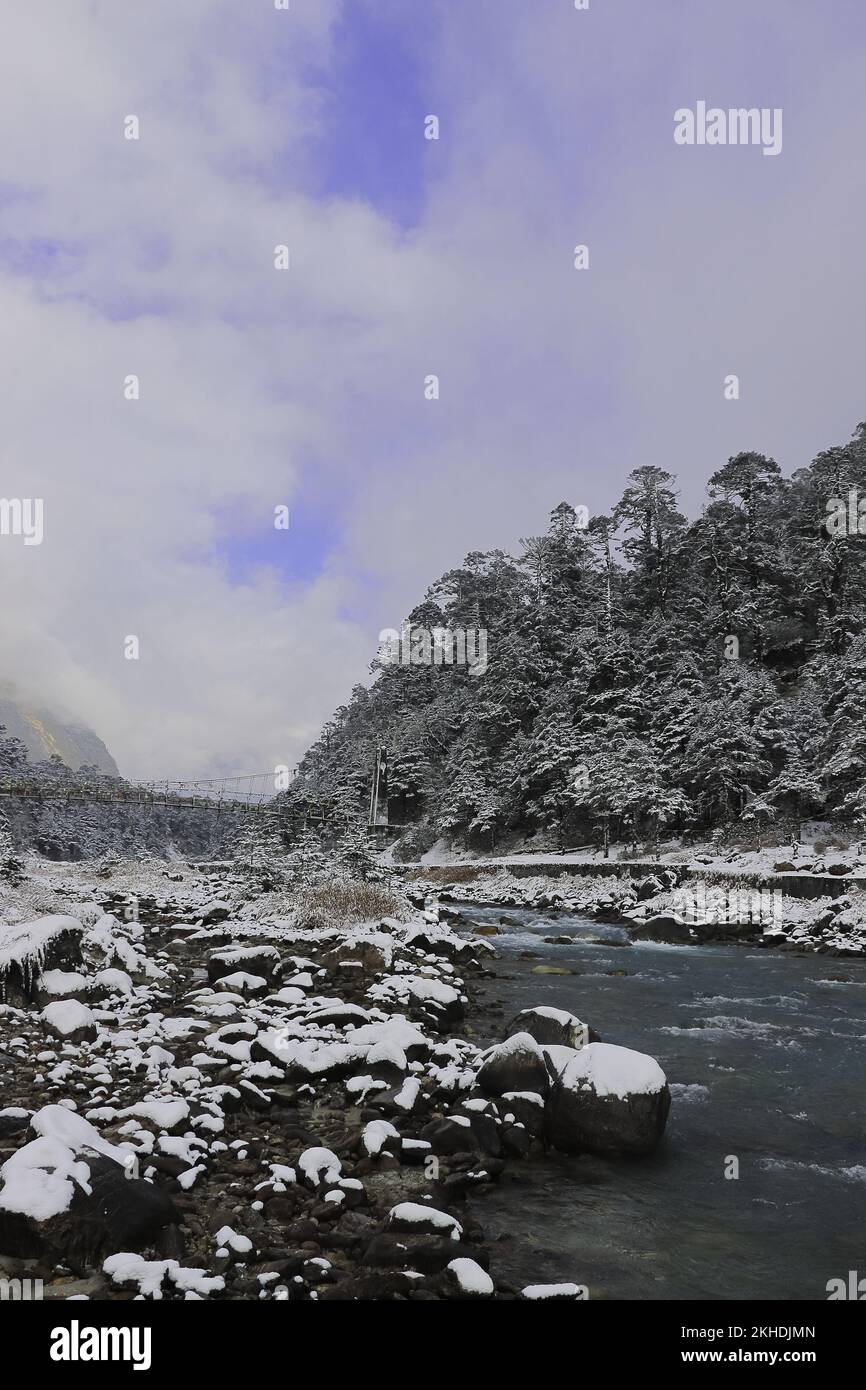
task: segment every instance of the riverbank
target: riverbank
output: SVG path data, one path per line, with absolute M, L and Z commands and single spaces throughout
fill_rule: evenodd
M 495 1036 L 501 1020 L 530 1003 L 574 1012 L 607 1037 L 655 1056 L 668 1079 L 674 1101 L 664 1141 L 654 1155 L 622 1165 L 597 1156 L 549 1154 L 545 1163 L 511 1166 L 496 1187 L 471 1196 L 471 1206 L 497 1252 L 497 1266 L 518 1283 L 531 1261 L 542 1260 L 551 1280 L 577 1270 L 592 1299 L 823 1300 L 829 1281 L 858 1266 L 858 1243 L 866 1214 L 862 1077 L 866 1061 L 866 962 L 752 948 L 738 943 L 705 943 L 698 947 L 630 940 L 623 927 L 560 912 L 462 906 L 466 932 L 508 919 L 496 937 L 495 976 L 479 980 L 477 993 L 483 1040 Z
M 236 911 L 227 871 L 148 866 L 141 872 L 116 870 L 108 883 L 88 879 L 86 866 L 51 868 L 4 898 L 5 924 L 0 924 L 0 1055 L 0 1276 L 43 1280 L 45 1297 L 338 1300 L 516 1298 L 583 1297 L 577 1269 L 551 1291 L 543 1260 L 520 1286 L 503 1275 L 467 1196 L 499 1181 L 510 1165 L 543 1162 L 543 1097 L 507 1079 L 480 1085 L 479 1073 L 490 1060 L 480 1043 L 472 999 L 488 971 L 493 949 L 482 938 L 457 935 L 430 908 L 343 929 L 299 928 L 290 920 Z M 505 1078 L 514 1064 L 542 1070 L 532 1091 L 551 1086 L 545 1051 L 530 1038 L 504 1057 Z M 564 1018 L 560 1064 L 579 1054 L 578 1021 Z M 50 894 L 54 913 L 31 922 L 23 910 Z
M 443 904 L 466 902 L 481 906 L 522 907 L 581 914 L 602 922 L 623 924 L 632 938 L 684 944 L 719 941 L 739 941 L 764 947 L 849 957 L 866 957 L 866 880 L 811 874 L 804 876 L 757 874 L 747 868 L 700 864 L 652 864 L 571 861 L 560 863 L 543 857 L 517 860 L 406 866 L 401 870 L 414 893 Z

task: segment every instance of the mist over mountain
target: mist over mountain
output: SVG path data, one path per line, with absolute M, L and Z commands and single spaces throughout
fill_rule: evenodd
M 98 768 L 100 772 L 117 777 L 120 773 L 113 757 L 98 734 L 83 723 L 49 708 L 42 700 L 28 696 L 9 681 L 1 681 L 0 686 L 0 725 L 10 737 L 19 739 L 26 748 L 28 761 L 36 763 L 58 755 L 73 772 L 87 766 Z

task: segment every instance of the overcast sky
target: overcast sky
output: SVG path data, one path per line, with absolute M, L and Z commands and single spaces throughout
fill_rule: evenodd
M 630 469 L 651 462 L 679 474 L 683 509 L 699 512 L 708 475 L 741 448 L 772 454 L 789 473 L 866 418 L 863 346 L 866 203 L 866 6 L 858 0 L 595 0 L 582 12 L 569 0 L 292 0 L 288 13 L 263 0 L 0 0 L 0 340 L 2 399 L 0 498 L 44 498 L 43 544 L 0 535 L 0 671 L 89 721 L 130 777 L 176 777 L 259 771 L 296 760 L 369 667 L 381 628 L 397 626 L 431 581 L 473 549 L 516 546 L 563 499 L 604 511 L 616 501 Z M 673 140 L 675 109 L 708 106 L 783 108 L 783 151 L 771 159 L 755 147 L 679 147 Z M 590 269 L 573 269 L 575 244 L 590 246 Z M 726 374 L 740 376 L 740 400 L 724 400 Z M 274 269 L 275 245 L 289 245 L 291 269 Z M 288 532 L 272 526 L 278 504 L 292 508 Z M 440 376 L 440 400 L 424 400 L 424 378 Z M 124 378 L 139 375 L 140 400 L 124 399 Z M 439 117 L 440 140 L 425 140 L 426 116 Z M 126 636 L 139 637 L 140 659 L 124 659 Z M 139 117 L 140 139 L 123 138 L 127 116 Z

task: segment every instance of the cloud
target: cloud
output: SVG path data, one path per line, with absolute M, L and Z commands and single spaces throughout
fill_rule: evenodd
M 0 358 L 5 388 L 1 494 L 45 497 L 45 544 L 29 548 L 0 537 L 3 671 L 90 719 L 127 774 L 158 777 L 260 770 L 297 759 L 330 712 L 365 675 L 381 628 L 397 626 L 431 581 L 471 549 L 513 545 L 564 498 L 600 511 L 615 501 L 631 468 L 652 461 L 681 474 L 684 503 L 697 509 L 708 474 L 739 448 L 762 448 L 790 469 L 851 430 L 863 411 L 858 332 L 866 293 L 859 267 L 866 198 L 861 168 L 863 7 L 841 0 L 832 23 L 798 0 L 720 5 L 503 6 L 500 0 L 429 0 L 417 25 L 401 0 L 294 0 L 289 13 L 244 0 L 152 0 L 144 6 L 50 0 L 31 6 L 1 3 L 0 101 L 5 129 L 16 132 L 0 153 Z M 724 105 L 784 106 L 784 152 L 771 161 L 753 149 L 685 149 L 673 145 L 673 111 L 700 98 Z M 394 147 L 389 146 L 387 88 L 372 113 L 335 102 L 333 85 L 353 29 L 375 21 L 376 42 L 391 29 L 414 54 L 413 79 L 394 92 Z M 340 193 L 341 123 L 355 119 L 351 150 L 372 141 L 371 161 L 412 187 L 416 221 L 400 226 L 362 197 L 348 170 Z M 276 504 L 328 519 L 304 577 L 275 557 L 272 516 Z M 741 401 L 722 399 L 726 373 L 740 374 Z M 590 271 L 573 270 L 575 243 L 590 245 Z M 441 141 L 423 140 L 424 116 L 440 115 Z M 275 244 L 290 246 L 292 270 L 273 270 Z M 141 661 L 124 661 L 123 638 L 140 637 Z M 141 140 L 123 140 L 123 119 L 139 116 Z M 440 376 L 440 400 L 424 401 L 424 377 Z M 123 399 L 127 374 L 140 376 L 140 400 Z M 405 132 L 417 120 L 417 169 Z M 261 549 L 262 565 L 232 563 Z

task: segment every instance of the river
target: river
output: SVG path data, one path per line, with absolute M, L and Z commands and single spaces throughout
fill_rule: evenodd
M 629 943 L 625 932 L 575 915 L 460 906 L 476 922 L 511 922 L 497 938 L 496 980 L 483 983 L 479 996 L 484 1041 L 498 1041 L 503 1023 L 524 1007 L 541 1004 L 570 1010 L 596 1029 L 605 1040 L 656 1056 L 672 1085 L 673 1101 L 663 1145 L 648 1159 L 619 1159 L 558 1155 L 510 1165 L 503 1182 L 474 1199 L 472 1207 L 493 1242 L 496 1272 L 516 1283 L 570 1281 L 587 1285 L 592 1299 L 825 1299 L 827 1281 L 866 1268 L 866 963 L 723 944 L 692 947 Z M 571 968 L 573 975 L 531 974 L 538 964 Z M 568 945 L 543 943 L 550 934 L 572 938 Z M 725 1178 L 733 1157 L 738 1161 L 739 1177 Z

